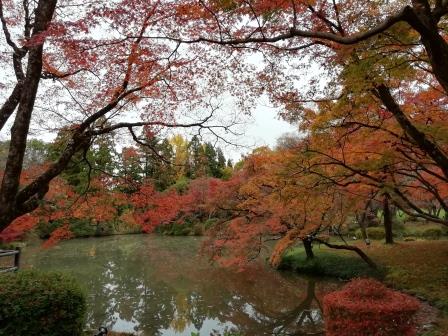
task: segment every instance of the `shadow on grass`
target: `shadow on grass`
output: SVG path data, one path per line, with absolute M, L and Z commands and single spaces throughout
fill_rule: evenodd
M 386 273 L 384 269 L 381 268 L 377 270 L 370 268 L 360 257 L 336 253 L 330 251 L 326 251 L 314 249 L 315 258 L 311 259 L 306 259 L 306 255 L 303 248 L 296 248 L 286 252 L 279 267 L 280 270 L 290 270 L 302 274 L 327 277 L 333 277 L 345 280 L 360 277 L 370 277 L 378 279 L 383 279 Z

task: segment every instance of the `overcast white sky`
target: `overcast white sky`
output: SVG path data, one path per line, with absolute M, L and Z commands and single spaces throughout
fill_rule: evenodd
M 217 145 L 223 148 L 224 153 L 227 158 L 231 158 L 233 162 L 239 161 L 242 155 L 249 153 L 254 149 L 261 146 L 265 146 L 274 147 L 278 138 L 285 133 L 296 133 L 298 128 L 278 118 L 276 109 L 268 106 L 261 102 L 252 110 L 252 117 L 247 117 L 248 121 L 246 125 L 241 126 L 239 132 L 242 135 L 231 140 L 240 146 L 237 147 L 229 146 L 219 143 Z M 13 117 L 8 124 L 3 130 L 0 135 L 0 140 L 5 140 L 9 139 L 9 130 Z M 37 136 L 39 138 L 46 141 L 53 141 L 55 134 L 44 133 Z M 31 137 L 36 137 L 34 133 Z M 222 112 L 225 112 L 225 107 Z
M 273 108 L 260 103 L 253 112 L 252 117 L 253 120 L 246 125 L 246 130 L 241 140 L 241 145 L 245 145 L 247 147 L 235 148 L 226 148 L 225 152 L 236 162 L 240 159 L 241 155 L 251 152 L 254 148 L 262 146 L 269 146 L 272 148 L 275 146 L 277 138 L 286 133 L 297 132 L 297 128 L 290 124 L 282 120 L 277 117 L 277 110 Z

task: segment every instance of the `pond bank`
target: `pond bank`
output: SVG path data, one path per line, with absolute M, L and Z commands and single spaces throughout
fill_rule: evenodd
M 89 328 L 105 325 L 117 332 L 140 332 L 139 335 L 151 335 L 155 332 L 165 335 L 176 335 L 191 336 L 192 332 L 203 330 L 242 330 L 244 336 L 259 335 L 255 330 L 272 328 L 268 321 L 276 320 L 276 328 L 291 328 L 298 316 L 308 309 L 312 311 L 320 329 L 323 325 L 322 317 L 318 306 L 325 294 L 340 287 L 341 283 L 327 276 L 345 279 L 360 275 L 380 278 L 389 286 L 411 294 L 440 308 L 440 313 L 427 303 L 416 317 L 421 331 L 418 335 L 433 336 L 442 336 L 448 328 L 448 270 L 447 265 L 448 241 L 424 241 L 400 242 L 390 246 L 375 241 L 369 248 L 357 242 L 381 268 L 381 272 L 373 274 L 354 253 L 332 250 L 325 247 L 315 247 L 316 259 L 311 263 L 304 262 L 304 253 L 299 249 L 291 250 L 285 257 L 285 267 L 295 268 L 302 273 L 309 272 L 323 277 L 311 278 L 272 270 L 259 263 L 245 273 L 238 273 L 209 266 L 204 256 L 197 256 L 197 250 L 202 240 L 198 237 L 172 237 L 149 235 L 135 235 L 98 238 L 78 239 L 62 242 L 50 250 L 42 250 L 36 246 L 25 247 L 23 264 L 25 268 L 68 271 L 78 278 L 86 288 L 90 299 Z M 164 317 L 157 316 L 157 307 L 163 311 Z M 142 308 L 142 302 L 155 309 Z M 199 318 L 194 311 L 203 310 Z M 266 321 L 258 320 L 259 316 L 264 316 Z M 226 305 L 221 305 L 223 299 Z M 299 328 L 309 328 L 305 325 Z
M 342 283 L 329 279 L 303 277 L 289 272 L 279 272 L 271 269 L 261 262 L 255 264 L 243 273 L 211 266 L 206 257 L 198 255 L 198 248 L 202 240 L 198 237 L 173 237 L 150 235 L 116 236 L 65 241 L 48 250 L 30 246 L 24 248 L 23 267 L 43 270 L 57 270 L 71 273 L 81 283 L 88 295 L 88 312 L 87 330 L 95 330 L 100 326 L 105 326 L 115 332 L 126 332 L 141 335 L 179 336 L 210 335 L 240 334 L 246 336 L 271 335 L 273 330 L 282 330 L 286 333 L 322 333 L 323 321 L 319 306 L 324 295 L 340 288 Z
M 392 245 L 386 245 L 375 240 L 368 248 L 360 242 L 356 243 L 361 248 L 381 267 L 381 273 L 374 272 L 364 265 L 361 260 L 348 251 L 332 250 L 326 247 L 315 247 L 316 260 L 311 262 L 304 262 L 304 254 L 303 249 L 297 248 L 290 251 L 285 255 L 283 267 L 305 273 L 318 274 L 325 276 L 334 276 L 345 279 L 358 276 L 372 276 L 379 277 L 390 287 L 413 295 L 421 300 L 426 301 L 440 310 L 438 317 L 434 322 L 435 330 L 424 335 L 431 336 L 443 336 L 448 328 L 448 240 L 436 240 L 434 241 L 423 241 L 399 242 Z M 430 307 L 426 306 L 423 315 L 434 314 Z

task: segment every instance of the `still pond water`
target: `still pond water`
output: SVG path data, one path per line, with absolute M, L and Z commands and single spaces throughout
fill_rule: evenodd
M 222 335 L 226 332 L 238 332 L 244 336 L 267 335 L 320 335 L 323 328 L 321 305 L 323 295 L 340 287 L 338 283 L 322 280 L 306 278 L 288 273 L 273 271 L 260 262 L 246 271 L 236 272 L 210 265 L 205 257 L 198 255 L 201 239 L 193 237 L 163 237 L 148 235 L 134 235 L 64 241 L 50 250 L 43 250 L 37 247 L 30 247 L 24 250 L 22 262 L 24 268 L 70 272 L 78 279 L 88 294 L 89 307 L 87 328 L 95 329 L 103 325 L 114 331 L 130 332 L 146 336 L 190 336 L 196 333 L 202 336 Z

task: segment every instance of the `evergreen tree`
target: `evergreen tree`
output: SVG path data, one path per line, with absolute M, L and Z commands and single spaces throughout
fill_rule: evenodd
M 210 176 L 217 177 L 221 177 L 221 173 L 219 167 L 217 158 L 217 154 L 212 144 L 208 142 L 207 142 L 204 147 L 204 151 L 207 162 L 207 175 Z
M 175 182 L 175 170 L 173 166 L 174 154 L 173 148 L 167 138 L 162 141 L 158 137 L 153 137 L 147 141 L 148 146 L 140 146 L 143 153 L 144 161 L 144 172 L 145 178 L 152 179 L 157 189 L 161 191 L 167 188 Z
M 218 147 L 217 150 L 217 160 L 218 168 L 222 170 L 223 169 L 225 168 L 226 164 L 226 160 L 224 155 L 222 149 Z
M 133 192 L 139 188 L 137 186 L 143 182 L 145 173 L 144 171 L 143 158 L 143 153 L 135 147 L 127 147 L 122 149 L 121 159 L 120 176 L 124 177 L 127 186 L 124 191 L 127 192 Z
M 94 138 L 89 146 L 87 151 L 82 150 L 73 155 L 70 162 L 60 176 L 74 187 L 76 192 L 84 192 L 89 183 L 89 179 L 101 175 L 113 175 L 118 171 L 117 158 L 118 155 L 115 149 L 115 141 L 113 132 Z M 50 161 L 54 161 L 58 159 L 60 155 L 67 145 L 67 143 L 71 136 L 71 131 L 67 129 L 61 129 L 55 140 L 51 143 L 47 145 L 46 155 L 46 160 Z
M 190 154 L 190 172 L 189 177 L 193 179 L 200 177 L 207 176 L 207 160 L 205 154 L 204 147 L 197 136 L 195 134 L 189 143 L 188 147 Z

